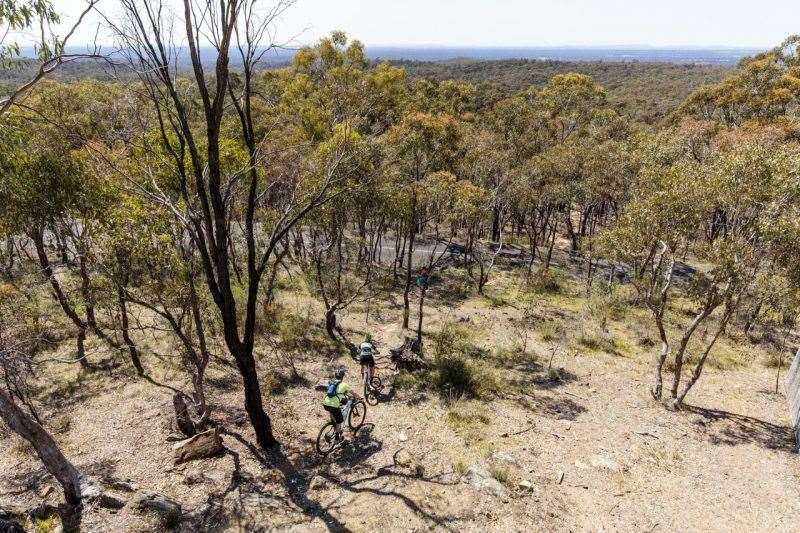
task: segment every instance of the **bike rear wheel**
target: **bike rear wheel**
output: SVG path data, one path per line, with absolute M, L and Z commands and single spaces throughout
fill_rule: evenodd
M 374 406 L 378 404 L 379 400 L 378 393 L 369 386 L 365 384 L 364 387 L 364 398 L 368 404 Z
M 364 423 L 367 409 L 367 405 L 363 400 L 358 400 L 353 404 L 348 417 L 348 426 L 354 431 L 358 430 Z
M 324 456 L 329 454 L 337 446 L 336 435 L 336 428 L 334 422 L 329 422 L 324 425 L 320 431 L 316 441 L 316 449 L 318 453 Z

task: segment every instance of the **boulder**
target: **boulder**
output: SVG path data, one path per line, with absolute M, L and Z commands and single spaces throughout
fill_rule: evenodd
M 219 428 L 214 428 L 205 432 L 198 434 L 191 438 L 177 443 L 173 446 L 174 460 L 175 465 L 192 460 L 210 457 L 220 454 L 223 450 L 222 440 L 219 433 Z
M 150 512 L 160 517 L 164 524 L 168 526 L 175 525 L 180 519 L 182 515 L 182 509 L 180 504 L 165 496 L 157 493 L 144 491 L 136 493 L 132 502 L 134 507 L 141 511 Z
M 462 481 L 472 486 L 478 490 L 485 493 L 500 497 L 505 496 L 506 492 L 505 488 L 498 480 L 494 479 L 489 471 L 484 467 L 480 465 L 471 465 L 462 478 Z

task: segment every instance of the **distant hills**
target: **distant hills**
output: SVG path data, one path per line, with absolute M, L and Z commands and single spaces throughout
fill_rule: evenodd
M 438 61 L 459 59 L 490 60 L 527 59 L 531 60 L 576 61 L 633 62 L 717 65 L 728 66 L 735 64 L 742 58 L 762 51 L 752 48 L 694 48 L 684 47 L 665 48 L 642 46 L 595 47 L 463 47 L 428 45 L 426 46 L 366 46 L 367 57 L 374 60 Z M 276 48 L 266 54 L 265 59 L 272 64 L 283 64 L 290 61 L 296 49 Z M 200 51 L 205 60 L 212 60 L 216 53 L 210 48 L 205 48 Z M 85 51 L 85 47 L 75 46 L 68 50 L 77 53 Z M 24 56 L 33 56 L 33 49 L 25 48 L 22 52 Z M 188 58 L 188 53 L 181 53 L 183 61 Z M 235 64 L 236 58 L 233 53 L 231 59 Z

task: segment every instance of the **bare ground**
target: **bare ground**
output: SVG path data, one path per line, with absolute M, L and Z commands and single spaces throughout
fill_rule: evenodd
M 800 506 L 800 469 L 787 420 L 783 394 L 773 394 L 775 370 L 754 364 L 729 370 L 708 369 L 688 399 L 690 406 L 678 413 L 666 409 L 648 396 L 650 369 L 648 358 L 559 349 L 553 365 L 561 369 L 559 380 L 548 379 L 545 367 L 551 351 L 548 343 L 532 337 L 529 357 L 498 362 L 504 376 L 518 385 L 504 397 L 484 402 L 448 402 L 428 390 L 401 389 L 368 412 L 367 423 L 343 448 L 324 460 L 315 455 L 312 444 L 325 418 L 318 394 L 307 384 L 290 385 L 285 392 L 265 397 L 282 445 L 280 453 L 264 454 L 257 449 L 243 410 L 234 370 L 216 363 L 211 371 L 211 394 L 216 418 L 225 428 L 226 453 L 220 457 L 173 467 L 171 445 L 171 391 L 150 381 L 133 379 L 126 364 L 80 376 L 76 367 L 48 366 L 45 394 L 60 407 L 47 414 L 65 451 L 83 470 L 107 482 L 127 481 L 134 488 L 160 492 L 181 502 L 186 517 L 177 529 L 188 531 L 208 530 L 407 531 L 436 530 L 469 531 L 733 531 L 793 531 Z M 60 491 L 41 497 L 50 481 L 26 446 L 8 434 L 0 436 L 0 507 L 14 505 L 30 508 L 44 501 L 58 504 Z M 515 333 L 509 321 L 520 312 L 512 307 L 490 307 L 479 299 L 448 300 L 432 296 L 428 328 L 433 331 L 444 321 L 469 316 L 478 342 L 487 347 L 508 344 Z M 117 512 L 96 508 L 84 509 L 81 526 L 83 531 L 147 531 L 165 528 L 154 519 L 126 507 Z M 388 306 L 378 322 L 365 327 L 363 314 L 345 322 L 350 328 L 374 331 L 381 347 L 397 344 L 397 308 Z M 351 382 L 357 380 L 357 366 L 344 358 L 331 362 L 325 354 L 298 357 L 298 369 L 312 383 L 338 364 L 347 365 Z M 482 491 L 463 481 L 465 468 L 482 464 L 504 483 L 500 494 Z M 448 413 L 459 408 L 484 411 L 487 420 L 459 427 L 448 421 Z M 181 372 L 150 357 L 144 364 L 157 369 L 155 382 L 179 383 Z M 261 362 L 264 371 L 275 361 L 270 356 Z M 382 376 L 391 380 L 391 371 L 384 368 Z

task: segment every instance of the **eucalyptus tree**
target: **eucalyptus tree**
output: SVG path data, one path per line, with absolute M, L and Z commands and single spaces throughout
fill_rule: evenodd
M 114 24 L 121 45 L 139 76 L 155 117 L 155 140 L 140 143 L 147 150 L 157 143 L 167 155 L 172 187 L 168 190 L 151 181 L 138 183 L 139 192 L 168 211 L 183 224 L 199 255 L 206 285 L 216 308 L 226 346 L 242 377 L 246 409 L 259 446 L 269 448 L 276 444 L 272 423 L 263 406 L 254 356 L 258 305 L 262 282 L 278 265 L 275 260 L 288 245 L 288 234 L 310 213 L 343 192 L 345 177 L 335 171 L 349 155 L 342 152 L 331 154 L 323 169 L 309 163 L 309 157 L 323 137 L 291 138 L 294 127 L 280 137 L 274 130 L 282 117 L 274 102 L 256 93 L 256 72 L 270 43 L 264 43 L 277 16 L 289 5 L 284 1 L 265 14 L 254 0 L 230 0 L 222 2 L 183 0 L 180 43 L 185 44 L 191 66 L 191 82 L 177 76 L 178 57 L 171 13 L 162 2 L 123 0 L 124 22 Z M 337 119 L 326 110 L 319 114 L 302 115 L 323 122 Z M 201 54 L 202 46 L 211 45 L 213 69 Z M 309 88 L 318 82 L 310 72 L 306 77 Z M 336 50 L 338 36 L 330 41 L 330 49 Z M 238 74 L 230 64 L 236 56 Z M 227 157 L 227 149 L 234 149 L 237 155 Z
M 86 13 L 93 8 L 96 2 L 91 0 L 65 37 L 59 38 L 49 31 L 52 25 L 60 20 L 49 0 L 1 0 L 0 5 L 0 67 L 7 68 L 10 60 L 19 55 L 20 49 L 18 44 L 8 39 L 9 35 L 35 27 L 40 30 L 41 41 L 36 43 L 38 58 L 38 70 L 31 79 L 0 97 L 0 131 L 3 135 L 0 139 L 0 159 L 6 168 L 3 173 L 5 181 L 9 167 L 15 172 L 20 169 L 19 161 L 8 157 L 9 143 L 12 154 L 24 139 L 9 127 L 7 113 L 18 100 L 38 82 L 70 57 L 63 51 L 69 38 L 82 22 Z M 54 439 L 35 417 L 21 409 L 13 396 L 0 387 L 0 416 L 9 428 L 31 444 L 48 472 L 56 478 L 63 490 L 66 502 L 72 505 L 78 505 L 84 497 L 92 493 L 91 484 L 63 453 Z M 13 339 L 9 345 L 5 323 L 0 323 L 0 357 L 7 383 L 9 368 L 5 363 L 19 355 L 21 339 Z M 10 379 L 16 381 L 19 377 L 19 368 L 12 368 Z M 5 226 L 8 220 L 2 220 L 0 226 Z M 4 205 L 1 209 L 4 218 L 6 214 Z M 0 195 L 6 196 L 9 191 L 3 191 Z M 7 226 L 0 231 L 10 230 Z
M 407 329 L 409 325 L 410 309 L 410 296 L 414 267 L 414 250 L 415 242 L 420 230 L 418 185 L 429 173 L 453 169 L 459 154 L 459 141 L 461 133 L 458 121 L 450 115 L 410 112 L 386 133 L 384 140 L 391 173 L 395 184 L 404 198 L 405 212 L 398 230 L 405 231 L 405 286 L 403 296 L 404 305 L 402 327 Z
M 648 146 L 639 183 L 631 201 L 623 210 L 618 224 L 603 233 L 597 241 L 608 257 L 627 264 L 634 270 L 634 285 L 652 314 L 662 346 L 655 360 L 652 393 L 658 399 L 662 397 L 663 367 L 669 356 L 673 358 L 673 379 L 669 391 L 674 406 L 679 407 L 700 376 L 707 359 L 747 293 L 762 273 L 778 264 L 791 265 L 786 259 L 795 248 L 797 232 L 794 228 L 798 207 L 797 155 L 794 151 L 756 143 L 736 145 L 734 149 L 713 151 L 701 162 L 692 156 L 691 144 L 679 135 L 661 133 Z M 688 251 L 703 266 L 682 286 L 697 307 L 692 318 L 677 334 L 674 343 L 667 322 L 670 299 L 676 284 L 676 264 Z M 700 326 L 709 320 L 716 321 L 711 334 L 695 349 L 691 343 Z M 698 350 L 696 365 L 681 388 L 687 350 Z

